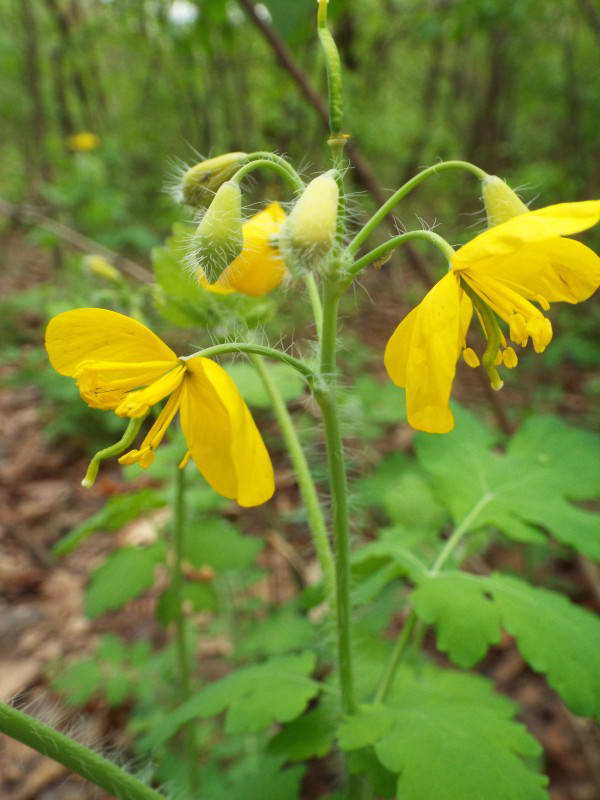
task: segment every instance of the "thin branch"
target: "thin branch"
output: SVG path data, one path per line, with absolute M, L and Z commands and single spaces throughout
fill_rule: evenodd
M 121 255 L 60 222 L 47 217 L 43 214 L 30 206 L 18 206 L 0 198 L 0 213 L 19 221 L 31 223 L 57 236 L 82 251 L 103 256 L 122 272 L 132 278 L 146 284 L 154 282 L 152 273 L 145 267 Z

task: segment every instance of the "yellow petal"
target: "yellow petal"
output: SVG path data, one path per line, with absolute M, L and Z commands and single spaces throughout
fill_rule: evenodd
M 453 429 L 454 421 L 448 404 L 458 356 L 457 345 L 461 335 L 461 291 L 455 274 L 449 273 L 431 289 L 421 303 L 400 325 L 388 343 L 385 356 L 386 368 L 393 381 L 406 387 L 407 415 L 409 423 L 417 429 L 433 433 L 444 433 Z
M 127 394 L 116 408 L 115 413 L 120 416 L 136 418 L 146 414 L 150 407 L 175 391 L 181 384 L 185 376 L 186 368 L 181 363 L 177 366 L 143 389 Z
M 180 413 L 182 428 L 193 460 L 204 477 L 215 490 L 226 497 L 237 500 L 241 506 L 253 506 L 263 503 L 270 498 L 274 490 L 274 479 L 272 466 L 264 444 L 247 407 L 240 395 L 234 382 L 220 366 L 208 359 L 197 357 L 187 361 L 187 372 L 183 388 Z
M 277 248 L 270 244 L 271 238 L 276 235 L 285 220 L 285 213 L 278 203 L 272 203 L 243 224 L 243 251 L 224 271 L 214 284 L 209 284 L 204 276 L 200 277 L 201 285 L 210 291 L 223 294 L 235 291 L 252 296 L 264 295 L 279 285 L 285 273 L 285 266 Z
M 82 361 L 73 374 L 82 398 L 90 407 L 104 409 L 115 409 L 123 399 L 128 391 L 154 382 L 173 367 L 173 363 L 169 361 L 142 362 L 134 364 L 99 361 Z
M 600 201 L 581 202 L 557 204 L 516 216 L 506 222 L 488 229 L 458 250 L 452 260 L 452 269 L 459 270 L 471 267 L 476 263 L 494 256 L 503 256 L 513 253 L 526 244 L 569 235 L 582 231 L 595 225 L 600 221 Z
M 126 363 L 154 362 L 158 361 L 177 362 L 176 354 L 158 337 L 146 327 L 132 318 L 109 310 L 96 308 L 83 308 L 61 313 L 50 320 L 46 330 L 45 343 L 52 366 L 63 375 L 73 376 L 82 362 L 96 361 Z

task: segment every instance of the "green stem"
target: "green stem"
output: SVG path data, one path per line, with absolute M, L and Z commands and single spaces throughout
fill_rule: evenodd
M 322 334 L 322 324 L 323 310 L 318 286 L 313 273 L 308 271 L 304 276 L 305 284 L 307 288 L 312 307 L 316 330 L 319 341 L 320 341 Z
M 280 175 L 292 188 L 297 193 L 303 192 L 304 187 L 304 183 L 298 174 L 291 165 L 286 160 L 275 154 L 267 151 L 259 151 L 249 155 L 245 160 L 243 164 L 235 173 L 231 179 L 237 182 L 241 181 L 244 177 L 255 169 L 264 168 L 272 169 Z
M 370 264 L 385 257 L 389 253 L 397 247 L 406 242 L 417 240 L 426 240 L 442 251 L 449 263 L 454 254 L 454 250 L 451 246 L 445 239 L 434 232 L 426 230 L 416 230 L 407 232 L 393 237 L 355 261 L 345 273 L 342 288 L 347 288 L 357 275 Z
M 179 360 L 186 361 L 195 357 L 203 357 L 208 358 L 229 353 L 252 353 L 281 361 L 295 369 L 305 377 L 311 386 L 317 379 L 317 377 L 311 368 L 304 362 L 279 350 L 266 346 L 243 342 L 235 342 L 216 345 L 204 349 L 182 358 Z
M 425 169 L 416 175 L 397 190 L 390 197 L 373 215 L 363 228 L 359 231 L 347 248 L 348 253 L 354 254 L 377 227 L 402 199 L 427 178 L 431 176 L 450 169 L 463 169 L 469 171 L 481 180 L 488 174 L 475 165 L 468 162 L 457 160 L 451 160 L 437 164 Z
M 386 667 L 380 683 L 377 689 L 374 699 L 374 703 L 383 703 L 387 698 L 392 688 L 397 670 L 405 653 L 417 621 L 417 616 L 414 610 L 411 610 L 403 626 Z
M 164 800 L 164 796 L 155 791 L 121 768 L 79 743 L 39 721 L 8 705 L 0 702 L 0 731 L 63 765 L 120 800 Z
M 82 486 L 86 488 L 90 488 L 94 485 L 99 469 L 100 463 L 105 460 L 114 456 L 119 455 L 130 446 L 135 439 L 147 414 L 142 415 L 144 416 L 130 419 L 127 427 L 120 440 L 114 444 L 97 452 L 90 461 L 84 477 L 82 481 Z
M 192 683 L 190 665 L 190 657 L 186 635 L 186 629 L 183 611 L 183 582 L 182 565 L 184 554 L 186 525 L 185 478 L 185 470 L 176 466 L 173 532 L 173 561 L 171 573 L 171 590 L 174 600 L 175 615 L 174 619 L 177 666 L 181 702 L 184 702 L 192 696 Z M 194 794 L 197 790 L 197 773 L 196 766 L 197 752 L 193 720 L 184 729 L 190 785 Z
M 486 492 L 475 505 L 456 528 L 446 541 L 435 562 L 428 573 L 433 576 L 437 575 L 446 562 L 449 557 L 456 548 L 464 536 L 468 532 L 471 525 L 476 519 L 482 510 L 494 499 L 494 495 L 490 492 Z
M 375 695 L 374 702 L 384 702 L 389 694 L 393 684 L 397 670 L 405 653 L 418 620 L 416 613 L 413 608 L 409 614 L 393 650 Z M 456 528 L 447 540 L 430 570 L 429 575 L 434 576 L 438 574 L 452 553 L 457 547 L 482 510 L 493 498 L 492 493 L 485 493 Z
M 331 278 L 324 278 L 323 329 L 321 341 L 321 378 L 325 385 L 314 392 L 320 406 L 325 430 L 329 478 L 332 507 L 332 522 L 336 563 L 338 659 L 342 712 L 346 714 L 352 713 L 355 707 L 351 638 L 350 555 L 350 540 L 346 473 L 336 393 L 337 373 L 336 353 L 337 321 L 339 297 L 335 280 Z
M 272 379 L 261 357 L 256 355 L 249 356 L 260 376 L 267 391 L 293 465 L 306 511 L 313 542 L 322 571 L 326 598 L 329 608 L 332 613 L 336 607 L 335 565 L 325 521 L 315 485 L 294 424 L 279 390 Z

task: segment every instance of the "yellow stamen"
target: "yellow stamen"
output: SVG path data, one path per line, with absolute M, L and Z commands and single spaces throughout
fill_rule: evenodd
M 149 407 L 155 404 L 174 391 L 180 385 L 185 373 L 186 367 L 181 364 L 170 371 L 144 389 L 129 393 L 117 407 L 114 412 L 120 416 L 137 417 L 142 415 L 148 411 Z
M 537 302 L 544 311 L 548 311 L 550 308 L 550 304 L 544 296 L 540 294 L 536 294 L 533 298 L 534 301 Z
M 179 469 L 183 469 L 186 467 L 190 460 L 191 456 L 191 452 L 188 450 L 183 457 L 181 461 L 178 466 Z
M 518 362 L 518 358 L 515 351 L 512 347 L 508 347 L 502 351 L 502 361 L 505 367 L 511 369 L 517 366 Z
M 475 368 L 480 365 L 480 360 L 476 352 L 472 348 L 468 347 L 462 350 L 463 359 L 468 366 Z

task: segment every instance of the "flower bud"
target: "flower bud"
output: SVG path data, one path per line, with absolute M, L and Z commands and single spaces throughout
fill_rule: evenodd
M 190 251 L 191 259 L 195 267 L 200 267 L 209 283 L 214 283 L 229 264 L 242 253 L 243 243 L 241 208 L 241 189 L 235 181 L 227 181 L 220 186 L 193 236 Z
M 527 207 L 513 190 L 509 187 L 507 183 L 497 176 L 487 175 L 482 182 L 482 192 L 489 228 L 507 221 L 512 218 L 528 211 Z
M 339 192 L 334 170 L 330 170 L 311 181 L 297 201 L 280 233 L 280 246 L 287 264 L 293 269 L 312 268 L 326 256 L 332 247 L 335 239 L 337 222 L 337 212 Z
M 198 163 L 185 172 L 178 187 L 181 201 L 190 206 L 197 208 L 206 208 L 212 201 L 214 194 L 223 183 L 231 178 L 248 154 L 241 152 L 230 152 Z

